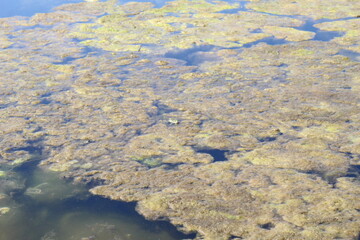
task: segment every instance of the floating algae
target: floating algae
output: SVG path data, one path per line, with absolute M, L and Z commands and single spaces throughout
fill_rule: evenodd
M 226 10 L 237 9 L 241 6 L 236 3 L 177 0 L 155 9 L 150 3 L 132 3 L 118 5 L 113 1 L 63 5 L 56 12 L 27 19 L 2 19 L 3 32 L 12 36 L 1 51 L 0 103 L 1 161 L 15 167 L 34 158 L 28 150 L 37 148 L 43 157 L 40 166 L 61 173 L 64 177 L 92 185 L 91 193 L 122 201 L 137 202 L 137 210 L 148 219 L 166 219 L 186 233 L 195 232 L 198 239 L 358 239 L 360 226 L 359 200 L 360 130 L 359 117 L 360 65 L 356 58 L 343 56 L 344 51 L 359 52 L 355 14 L 360 8 L 359 2 L 351 1 L 329 1 L 325 7 L 321 1 L 252 1 L 236 13 L 227 14 Z M 27 190 L 27 196 L 40 199 L 47 186 L 37 182 Z M 342 33 L 326 41 L 316 41 L 316 30 Z M 301 29 L 309 21 L 316 22 L 313 30 Z M 46 24 L 50 27 L 44 30 L 34 26 Z M 87 22 L 76 23 L 75 16 Z M 19 183 L 17 193 L 25 187 Z M 266 44 L 270 38 L 277 44 Z

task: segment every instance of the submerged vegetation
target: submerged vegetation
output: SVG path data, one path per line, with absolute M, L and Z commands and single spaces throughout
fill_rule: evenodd
M 209 240 L 234 239 L 358 239 L 360 226 L 360 173 L 360 76 L 360 35 L 359 2 L 350 0 L 328 1 L 324 7 L 323 1 L 258 0 L 250 1 L 243 8 L 236 2 L 193 0 L 178 0 L 166 3 L 163 7 L 155 8 L 149 3 L 129 3 L 121 5 L 112 0 L 104 2 L 87 2 L 60 6 L 53 13 L 37 14 L 30 18 L 1 18 L 0 74 L 0 163 L 15 167 L 38 158 L 42 168 L 62 172 L 63 176 L 77 182 L 91 183 L 91 193 L 112 199 L 137 203 L 137 210 L 148 219 L 166 219 L 183 231 L 197 233 L 197 238 Z M 326 41 L 315 40 L 317 33 L 304 28 L 309 22 L 319 31 L 339 34 Z M 47 186 L 39 184 L 25 190 L 20 186 L 27 196 L 40 197 Z M 12 211 L 12 206 L 0 205 L 0 219 Z M 1 187 L 0 201 L 8 196 L 5 187 Z M 9 174 L 7 170 L 0 169 L 0 181 Z

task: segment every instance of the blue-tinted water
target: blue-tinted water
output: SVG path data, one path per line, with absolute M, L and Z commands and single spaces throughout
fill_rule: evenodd
M 147 221 L 135 211 L 136 203 L 127 203 L 115 201 L 97 196 L 91 196 L 84 185 L 75 185 L 56 174 L 42 170 L 37 167 L 37 161 L 32 161 L 12 169 L 0 164 L 0 240 L 77 240 L 84 239 L 101 240 L 120 239 L 135 240 L 151 240 L 155 239 L 166 240 L 188 239 L 194 236 L 181 234 L 167 222 L 159 222 Z
M 37 13 L 43 13 L 50 12 L 54 7 L 65 4 L 71 3 L 75 3 L 84 2 L 84 0 L 10 0 L 12 1 L 6 0 L 0 0 L 0 18 L 18 16 L 24 16 L 28 17 L 33 15 Z M 136 2 L 149 2 L 153 3 L 155 7 L 160 7 L 164 5 L 167 1 L 161 0 L 137 0 Z M 120 0 L 118 3 L 123 4 L 130 2 L 135 2 L 130 0 Z
M 151 2 L 154 6 L 155 8 L 159 8 L 165 5 L 167 1 L 168 2 L 172 1 L 171 0 L 165 1 L 167 0 L 119 0 L 119 4 L 125 4 L 131 2 Z
M 0 0 L 0 17 L 2 18 L 6 17 L 19 16 L 31 16 L 37 13 L 44 13 L 49 12 L 55 7 L 63 4 L 83 2 L 82 0 L 9 0 Z

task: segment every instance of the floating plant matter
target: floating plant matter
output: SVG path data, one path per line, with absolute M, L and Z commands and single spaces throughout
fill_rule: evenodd
M 148 219 L 167 219 L 184 232 L 196 232 L 198 239 L 214 240 L 233 239 L 358 239 L 360 226 L 360 186 L 358 170 L 360 149 L 360 64 L 356 57 L 345 56 L 349 53 L 359 55 L 358 17 L 360 5 L 356 0 L 322 1 L 253 0 L 241 7 L 239 3 L 177 0 L 155 9 L 150 3 L 87 2 L 60 6 L 54 13 L 38 14 L 30 18 L 15 18 L 0 19 L 4 42 L 0 46 L 0 112 L 0 162 L 17 167 L 41 155 L 40 167 L 59 172 L 76 182 L 92 183 L 91 193 L 115 200 L 137 202 L 137 210 Z M 317 21 L 313 29 L 339 33 L 329 40 L 315 40 L 316 32 L 300 28 L 310 21 Z M 28 188 L 29 197 L 42 197 L 37 192 L 42 186 L 34 185 L 35 189 Z M 232 9 L 238 9 L 236 13 L 225 13 Z

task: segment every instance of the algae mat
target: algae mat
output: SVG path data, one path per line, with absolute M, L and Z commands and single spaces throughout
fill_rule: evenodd
M 37 14 L 30 18 L 1 18 L 0 67 L 0 97 L 1 163 L 17 166 L 34 158 L 32 148 L 42 157 L 41 167 L 61 173 L 72 180 L 92 184 L 91 193 L 117 200 L 138 202 L 137 210 L 149 219 L 166 219 L 185 232 L 196 232 L 199 239 L 358 239 L 360 226 L 360 173 L 360 92 L 359 3 L 355 1 L 268 1 L 232 2 L 193 0 L 170 1 L 160 8 L 154 8 L 151 3 L 128 3 L 120 6 L 116 1 L 83 3 L 63 5 L 51 13 Z M 319 33 L 330 37 L 319 40 Z

